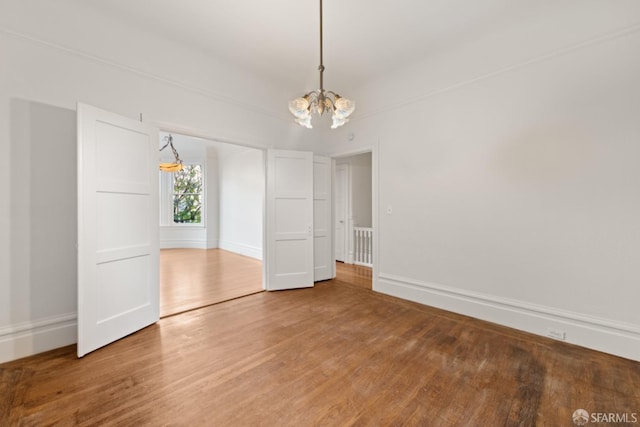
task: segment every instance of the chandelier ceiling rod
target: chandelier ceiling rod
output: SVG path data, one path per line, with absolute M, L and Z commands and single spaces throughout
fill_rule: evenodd
M 318 68 L 319 72 L 320 82 L 320 90 L 322 94 L 324 92 L 323 81 L 323 73 L 325 68 L 323 64 L 323 0 L 319 0 L 320 8 L 320 22 L 319 20 L 320 30 L 319 32 L 320 36 L 320 64 Z

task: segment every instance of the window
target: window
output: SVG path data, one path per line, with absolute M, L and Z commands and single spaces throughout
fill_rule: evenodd
M 185 165 L 183 169 L 173 174 L 173 189 L 172 193 L 173 201 L 173 222 L 177 223 L 198 224 L 202 223 L 202 204 L 203 198 L 202 169 L 201 165 Z

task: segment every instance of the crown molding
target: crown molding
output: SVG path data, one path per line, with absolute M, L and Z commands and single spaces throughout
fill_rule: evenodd
M 242 109 L 248 111 L 280 120 L 284 122 L 289 122 L 288 116 L 271 110 L 268 110 L 250 103 L 242 102 L 230 97 L 222 95 L 214 91 L 181 81 L 156 74 L 119 62 L 101 57 L 97 55 L 47 40 L 42 38 L 8 28 L 0 25 L 0 33 L 13 38 L 22 40 L 27 42 L 54 50 L 92 62 L 130 73 L 143 78 L 178 88 L 185 91 L 202 96 L 206 98 Z
M 350 121 L 356 121 L 369 118 L 427 100 L 438 95 L 456 90 L 489 79 L 517 70 L 556 58 L 564 56 L 576 51 L 634 34 L 640 31 L 640 22 L 632 25 L 598 36 L 566 46 L 555 49 L 543 54 L 521 61 L 515 63 L 481 75 L 439 88 L 428 90 L 417 95 L 411 96 L 395 103 L 354 116 Z

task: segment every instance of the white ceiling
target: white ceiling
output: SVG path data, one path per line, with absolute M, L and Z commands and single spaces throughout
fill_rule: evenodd
M 151 33 L 183 43 L 259 74 L 285 87 L 297 87 L 299 91 L 317 88 L 319 56 L 319 0 L 223 0 L 84 0 L 84 4 Z M 550 5 L 550 0 L 328 0 L 324 0 L 325 87 L 338 92 L 344 91 L 367 80 L 424 59 L 434 52 L 468 41 L 507 22 L 520 15 L 542 10 Z

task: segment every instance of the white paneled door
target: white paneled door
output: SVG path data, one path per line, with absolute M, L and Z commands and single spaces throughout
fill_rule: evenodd
M 266 265 L 266 289 L 270 291 L 277 290 L 312 287 L 314 282 L 313 207 L 313 155 L 309 152 L 278 150 L 267 150 L 267 192 L 266 197 L 267 217 L 266 238 L 267 242 Z
M 332 235 L 331 170 L 331 161 L 329 157 L 313 156 L 313 163 L 314 213 L 313 221 L 314 225 L 314 281 L 318 281 L 327 280 L 335 277 L 335 264 L 333 256 Z
M 336 166 L 335 175 L 335 260 L 343 262 L 347 260 L 347 252 L 346 248 L 348 240 L 347 239 L 347 198 L 348 188 L 347 184 L 348 174 L 348 165 L 342 164 Z
M 77 352 L 79 357 L 154 323 L 159 319 L 158 153 L 158 129 L 143 123 L 83 104 L 78 104 L 78 341 Z

